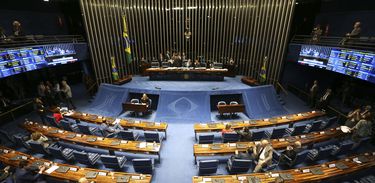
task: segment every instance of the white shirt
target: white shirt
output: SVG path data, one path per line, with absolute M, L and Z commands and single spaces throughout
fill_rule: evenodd
M 266 147 L 262 148 L 259 158 L 260 160 L 264 160 L 266 158 L 265 155 L 265 151 L 266 153 L 265 148 Z

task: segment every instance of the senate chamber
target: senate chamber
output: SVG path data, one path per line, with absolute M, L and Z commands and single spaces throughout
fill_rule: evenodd
M 1 0 L 0 12 L 0 183 L 110 183 L 291 183 L 314 182 L 333 183 L 375 183 L 375 37 L 375 1 L 369 0 L 133 0 Z

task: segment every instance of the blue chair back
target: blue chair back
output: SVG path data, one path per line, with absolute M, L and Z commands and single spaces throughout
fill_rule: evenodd
M 302 125 L 297 125 L 295 126 L 293 131 L 291 135 L 294 136 L 300 135 L 303 134 L 306 129 L 306 124 Z
M 72 127 L 71 126 L 71 122 L 67 121 L 63 119 L 60 121 L 61 128 L 62 127 L 64 130 L 69 131 L 74 131 Z
M 298 153 L 297 154 L 294 161 L 288 166 L 293 166 L 297 165 L 306 161 L 307 156 L 309 152 L 310 151 L 306 150 Z
M 224 143 L 231 142 L 238 142 L 240 138 L 239 134 L 238 134 L 234 132 L 232 133 L 224 133 L 223 136 L 223 141 Z
M 63 159 L 64 161 L 65 157 L 62 155 L 61 147 L 55 146 L 49 146 L 48 149 L 51 154 L 55 157 L 59 159 Z
M 285 134 L 286 136 L 286 129 L 288 128 L 275 128 L 275 130 L 274 128 L 271 136 L 271 139 L 275 139 L 282 138 Z
M 229 169 L 230 174 L 236 174 L 245 173 L 250 169 L 252 161 L 250 160 L 238 159 L 234 159 L 232 160 L 228 160 L 231 161 L 231 166 L 228 166 L 228 171 Z
M 333 116 L 335 117 L 331 117 L 326 120 L 326 123 L 324 127 L 327 128 L 331 126 L 335 123 L 336 123 L 338 119 L 337 116 Z
M 309 128 L 309 132 L 311 132 L 320 131 L 322 126 L 323 121 L 321 120 L 317 120 L 319 121 L 314 121 L 312 124 L 310 130 Z
M 126 160 L 125 156 L 121 157 L 118 158 L 117 156 L 107 155 L 101 155 L 100 159 L 101 159 L 102 162 L 106 168 L 116 169 L 120 169 L 124 167 Z
M 161 138 L 158 132 L 144 132 L 145 140 L 148 142 L 155 142 L 160 143 L 162 139 Z
M 46 120 L 51 126 L 55 127 L 59 127 L 56 122 L 55 118 L 53 116 L 49 115 L 46 116 Z
M 26 142 L 26 139 L 28 139 L 28 136 L 26 136 L 19 134 L 15 134 L 17 135 L 13 135 L 13 137 L 15 141 L 15 142 L 18 146 L 22 146 L 26 148 L 26 149 L 30 149 L 30 145 Z
M 133 167 L 135 171 L 135 172 L 147 174 L 152 174 L 153 170 L 153 164 L 151 159 L 134 159 L 132 160 L 133 164 Z
M 212 134 L 207 134 L 205 135 L 199 135 L 198 139 L 198 143 L 201 144 L 212 144 L 214 140 L 214 135 Z
M 338 155 L 346 154 L 350 154 L 350 152 L 353 146 L 354 146 L 354 142 L 350 140 L 345 141 L 341 142 L 339 147 L 338 151 L 335 152 L 336 157 Z
M 38 142 L 31 141 L 29 142 L 28 143 L 33 151 L 37 153 L 44 154 L 49 154 L 50 152 L 48 150 L 44 148 L 43 144 L 42 144 Z
M 120 132 L 119 130 L 118 136 L 125 140 L 135 141 L 136 139 L 134 134 L 133 131 L 125 131 L 121 130 Z
M 328 158 L 331 154 L 333 150 L 334 145 L 333 147 L 333 145 L 329 145 L 329 146 L 320 147 L 318 152 L 318 156 L 314 159 L 316 160 L 319 160 Z
M 92 154 L 90 154 L 85 152 L 73 151 L 73 154 L 76 161 L 82 164 L 89 165 L 94 165 L 97 161 L 99 159 L 99 155 L 97 154 L 90 153 Z
M 199 171 L 199 175 L 204 175 L 216 173 L 218 167 L 219 161 L 220 160 L 202 160 L 198 162 Z
M 79 129 L 81 131 L 79 132 L 89 135 L 93 134 L 92 133 L 88 125 L 80 123 L 78 124 L 77 125 Z
M 253 141 L 257 141 L 263 139 L 266 133 L 264 130 L 254 130 L 256 131 L 252 131 L 252 139 Z

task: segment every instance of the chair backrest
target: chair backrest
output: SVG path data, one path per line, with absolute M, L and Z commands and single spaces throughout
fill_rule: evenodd
M 133 131 L 125 131 L 121 130 L 121 132 L 120 130 L 118 134 L 122 139 L 126 140 L 130 140 L 134 141 L 135 139 Z
M 212 134 L 207 134 L 203 135 L 199 135 L 198 140 L 199 144 L 212 144 L 214 140 L 214 135 Z
M 148 142 L 155 142 L 160 143 L 160 136 L 158 132 L 144 132 L 145 140 Z
M 92 165 L 92 161 L 90 161 L 88 153 L 84 152 L 77 151 L 73 151 L 73 154 L 76 161 L 82 164 L 88 165 Z
M 229 167 L 228 168 L 229 172 L 232 174 L 244 173 L 248 171 L 252 165 L 251 166 L 252 162 L 251 160 L 237 159 L 233 159 L 232 161 L 232 165 Z
M 305 124 L 303 125 L 297 125 L 295 126 L 293 131 L 291 135 L 294 136 L 295 136 L 303 134 L 306 129 L 306 125 Z
M 230 133 L 224 133 L 223 136 L 223 141 L 224 143 L 231 142 L 238 142 L 240 138 L 239 134 L 235 133 L 236 132 L 232 132 Z
M 135 104 L 141 103 L 139 101 L 139 100 L 140 99 L 131 99 L 130 103 Z
M 310 128 L 309 132 L 319 131 L 321 129 L 323 121 L 319 120 L 318 121 L 314 121 L 312 124 L 311 128 Z
M 46 116 L 46 120 L 51 126 L 58 127 L 59 127 L 56 122 L 55 118 L 53 116 L 49 115 Z
M 331 117 L 327 119 L 326 118 L 326 123 L 325 128 L 327 128 L 331 126 L 335 123 L 336 123 L 338 119 L 337 116 L 332 116 L 334 117 Z
M 151 159 L 133 159 L 132 161 L 133 163 L 133 167 L 135 171 L 136 172 L 143 173 L 152 174 L 153 168 L 153 164 Z
M 43 144 L 38 142 L 32 141 L 28 142 L 28 143 L 33 151 L 38 153 L 45 154 L 49 154 L 49 152 L 44 148 Z
M 88 125 L 80 123 L 78 124 L 77 125 L 81 133 L 87 134 L 90 135 L 91 133 L 91 132 Z
M 207 174 L 211 174 L 216 173 L 218 167 L 219 161 L 220 160 L 202 160 L 198 162 L 199 169 L 199 173 L 200 175 Z
M 339 149 L 335 154 L 335 155 L 348 154 L 351 150 L 354 145 L 354 142 L 350 140 L 346 140 L 346 141 L 341 142 L 339 148 Z
M 4 130 L 0 130 L 0 135 L 4 137 L 0 139 L 6 139 L 13 144 L 15 143 L 14 139 L 5 131 Z
M 333 147 L 333 145 L 328 145 L 330 146 L 324 146 L 319 148 L 318 154 L 316 158 L 314 159 L 316 160 L 325 159 L 330 156 L 333 150 L 334 145 Z
M 55 157 L 59 159 L 63 159 L 64 160 L 65 158 L 62 154 L 62 148 L 57 146 L 49 146 L 48 149 L 51 154 Z
M 275 130 L 274 128 L 271 136 L 271 139 L 275 139 L 283 137 L 286 133 L 286 129 L 288 128 L 275 128 Z
M 252 132 L 252 137 L 251 137 L 253 141 L 255 141 L 263 139 L 265 135 L 266 134 L 264 130 L 257 130 Z
M 61 127 L 65 130 L 69 131 L 73 131 L 72 126 L 71 128 L 71 123 L 70 122 L 63 119 L 60 121 L 60 123 Z
M 230 105 L 235 105 L 239 103 L 236 101 L 232 101 L 231 100 Z
M 160 66 L 159 62 L 153 62 L 155 61 L 151 62 L 151 68 L 159 68 Z
M 213 64 L 213 68 L 218 69 L 222 69 L 223 68 L 223 64 L 221 63 L 216 62 Z
M 30 145 L 27 143 L 26 142 L 25 138 L 29 139 L 28 138 L 28 137 L 25 136 L 20 134 L 16 134 L 14 135 L 13 136 L 13 137 L 15 141 L 15 142 L 18 146 L 22 146 L 26 148 L 26 149 L 30 149 Z
M 226 105 L 226 102 L 224 101 L 219 101 L 217 105 Z
M 118 158 L 116 156 L 108 155 L 101 155 L 101 157 L 100 158 L 105 167 L 110 168 L 116 169 L 120 169 L 121 167 L 119 163 Z
M 295 158 L 295 159 L 291 165 L 292 166 L 297 165 L 301 163 L 305 162 L 306 159 L 309 152 L 310 151 L 307 150 L 297 153 L 296 157 Z
M 168 62 L 162 62 L 162 67 L 165 68 L 170 66 L 170 63 Z

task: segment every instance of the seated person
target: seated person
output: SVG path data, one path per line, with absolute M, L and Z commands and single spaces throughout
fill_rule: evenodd
M 236 133 L 240 135 L 240 141 L 249 141 L 253 140 L 250 138 L 252 138 L 252 134 L 249 127 L 244 127 L 243 130 L 237 130 Z
M 235 155 L 233 155 L 229 158 L 233 159 L 231 160 L 236 159 L 241 159 L 248 160 L 252 160 L 252 147 L 251 147 L 247 150 L 245 151 L 247 152 L 240 152 L 239 154 L 238 150 L 235 150 Z
M 146 96 L 148 95 L 144 93 L 142 96 L 141 101 L 142 104 L 146 104 L 147 106 L 147 108 L 151 107 L 148 105 L 150 105 L 150 101 L 148 96 Z
M 3 170 L 0 171 L 0 181 L 3 181 L 9 177 L 10 174 L 11 176 L 10 166 L 6 166 Z
M 368 137 L 372 135 L 372 128 L 371 115 L 365 115 L 367 116 L 363 116 L 361 120 L 352 128 L 349 130 L 353 132 L 352 137 L 352 139 L 355 141 L 357 141 L 361 138 Z
M 347 126 L 351 128 L 355 126 L 355 125 L 360 119 L 360 112 L 361 110 L 359 106 L 355 108 L 356 109 L 348 113 L 350 114 L 347 115 L 347 119 L 345 123 L 345 126 Z
M 119 131 L 124 130 L 120 124 L 118 123 L 113 126 L 107 125 L 106 123 L 102 123 L 100 126 L 103 133 L 103 136 L 107 137 L 113 135 L 113 134 L 117 134 Z
M 233 132 L 233 129 L 231 129 L 231 125 L 230 124 L 226 124 L 224 129 L 222 130 L 222 134 Z
M 34 171 L 29 168 L 27 168 L 28 163 L 29 162 L 25 160 L 21 160 L 19 163 L 18 168 L 16 168 L 16 169 L 13 176 L 9 177 L 8 176 L 7 182 L 23 183 L 38 182 L 43 182 L 40 180 L 42 174 L 45 169 L 45 166 L 40 166 L 37 174 L 36 174 L 32 172 Z
M 254 146 L 252 151 L 253 153 L 252 155 L 254 160 L 257 160 L 257 164 L 253 172 L 255 173 L 260 172 L 261 168 L 266 167 L 264 166 L 269 165 L 272 163 L 273 149 L 268 140 L 265 139 L 261 141 L 261 143 Z
M 293 146 L 289 145 L 290 146 L 287 146 L 286 150 L 281 153 L 279 161 L 280 164 L 285 164 L 293 162 L 295 160 L 297 153 L 299 153 L 301 150 L 302 145 L 300 141 L 296 141 Z
M 197 67 L 195 68 L 200 67 L 201 67 L 200 63 L 198 59 L 196 59 L 194 63 L 194 67 Z
M 50 145 L 49 143 L 49 139 L 45 136 L 39 132 L 35 132 L 31 134 L 31 139 L 27 142 L 31 142 L 31 141 L 40 143 L 46 148 Z
M 61 119 L 63 119 L 63 117 L 61 113 L 62 110 L 58 107 L 57 107 L 55 112 L 53 113 L 53 117 L 54 117 L 57 124 L 59 124 Z

